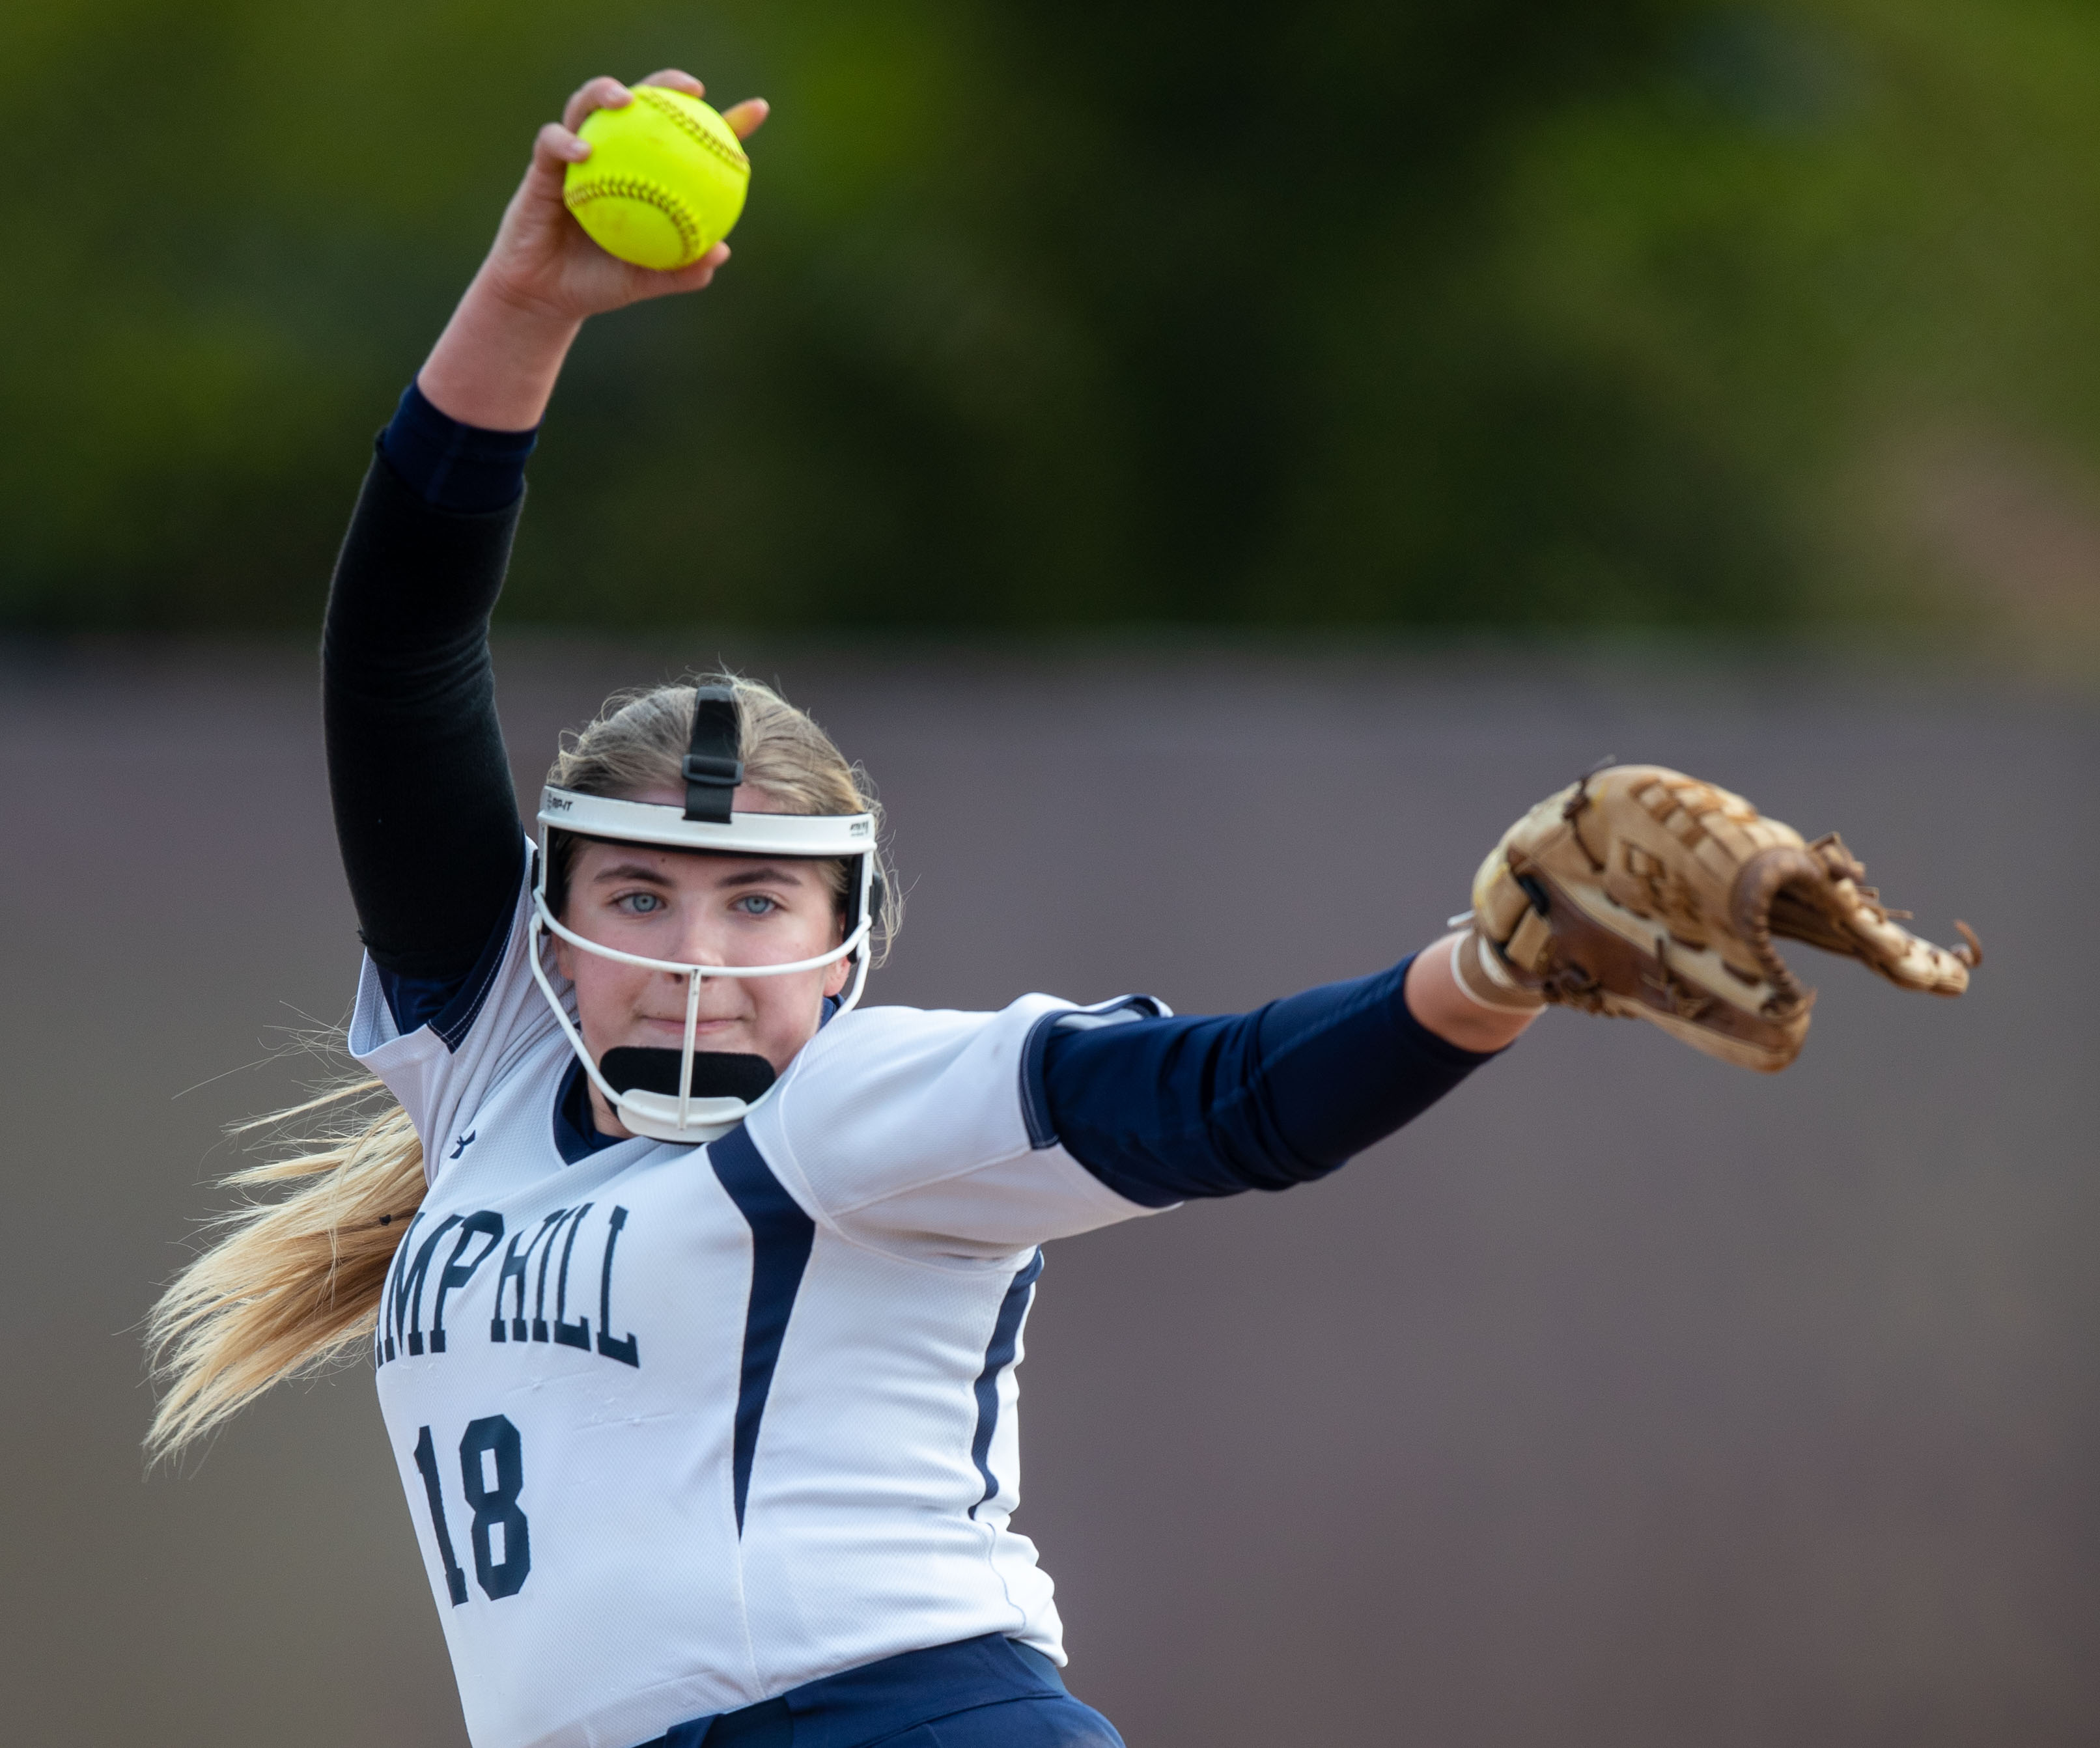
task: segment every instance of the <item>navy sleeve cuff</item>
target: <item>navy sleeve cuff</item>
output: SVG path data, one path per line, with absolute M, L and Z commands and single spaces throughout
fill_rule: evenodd
M 398 478 L 432 507 L 456 513 L 479 514 L 508 508 L 523 494 L 526 464 L 536 443 L 537 429 L 518 432 L 489 430 L 459 422 L 434 407 L 412 380 L 400 398 L 395 416 L 378 441 L 379 451 Z

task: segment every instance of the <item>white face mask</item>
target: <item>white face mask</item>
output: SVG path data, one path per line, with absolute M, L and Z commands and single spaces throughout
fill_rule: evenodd
M 543 790 L 539 813 L 540 849 L 528 939 L 532 971 L 585 1073 L 629 1130 L 654 1139 L 695 1143 L 714 1139 L 741 1123 L 755 1099 L 695 1093 L 693 1087 L 700 990 L 708 979 L 774 977 L 810 971 L 853 957 L 855 971 L 837 1011 L 849 1011 L 861 997 L 869 966 L 868 945 L 874 913 L 880 906 L 873 816 L 730 813 L 726 820 L 692 818 L 676 807 L 586 795 L 550 786 Z M 755 966 L 704 966 L 642 957 L 594 943 L 568 928 L 554 916 L 547 900 L 549 833 L 555 829 L 592 838 L 659 848 L 755 856 L 847 860 L 850 926 L 842 943 L 821 955 L 788 963 Z M 687 978 L 686 1015 L 675 1090 L 616 1089 L 590 1055 L 567 1006 L 547 974 L 543 949 L 549 932 L 577 949 L 617 962 Z

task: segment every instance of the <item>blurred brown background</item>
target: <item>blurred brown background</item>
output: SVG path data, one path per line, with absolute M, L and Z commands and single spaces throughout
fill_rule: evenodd
M 2085 1744 L 2100 1736 L 2100 1408 L 2090 905 L 2100 717 L 2089 695 L 1924 667 L 1839 670 L 1771 656 L 1438 650 L 888 650 L 730 644 L 718 652 L 779 680 L 871 767 L 893 813 L 911 914 L 871 1000 L 977 1006 L 1039 987 L 1086 1000 L 1144 988 L 1188 1012 L 1238 1006 L 1392 961 L 1462 907 L 1475 861 L 1520 808 L 1604 754 L 1667 761 L 1737 788 L 1810 833 L 1839 826 L 1893 899 L 1943 940 L 1956 914 L 1979 928 L 1990 957 L 1961 1003 L 1909 997 L 1803 949 L 1824 996 L 1804 1059 L 1776 1080 L 1722 1068 L 1641 1027 L 1558 1016 L 1401 1137 L 1318 1187 L 1202 1206 L 1054 1247 L 1027 1342 L 1024 1529 L 1060 1584 L 1077 1690 L 1115 1716 L 1134 1748 L 1246 1748 L 1320 1741 L 1462 1745 Z M 0 645 L 0 724 L 17 773 L 0 866 L 6 1049 L 21 1106 L 7 1145 L 0 1668 L 11 1742 L 429 1748 L 463 1741 L 438 1626 L 365 1374 L 284 1393 L 236 1424 L 192 1474 L 141 1476 L 148 1403 L 135 1328 L 232 1160 L 221 1125 L 285 1101 L 318 1065 L 277 1052 L 347 1011 L 357 953 L 327 826 L 311 654 L 302 646 Z M 669 674 L 719 646 L 625 648 L 545 635 L 501 648 L 503 708 L 523 781 L 611 685 Z

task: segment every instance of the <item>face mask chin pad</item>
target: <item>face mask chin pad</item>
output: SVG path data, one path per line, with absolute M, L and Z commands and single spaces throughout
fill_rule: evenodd
M 735 1099 L 754 1103 L 772 1085 L 776 1072 L 766 1059 L 752 1054 L 695 1051 L 692 1058 L 691 1096 L 697 1099 Z M 638 1090 L 677 1097 L 683 1052 L 674 1048 L 629 1046 L 607 1050 L 598 1066 L 607 1081 L 620 1094 Z

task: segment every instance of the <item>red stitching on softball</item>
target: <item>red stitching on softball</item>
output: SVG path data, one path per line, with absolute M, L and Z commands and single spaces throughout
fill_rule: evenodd
M 605 177 L 580 183 L 564 191 L 564 204 L 573 214 L 582 205 L 601 198 L 611 197 L 637 200 L 658 209 L 673 223 L 689 261 L 699 256 L 699 227 L 684 206 L 656 184 L 633 178 Z
M 685 111 L 674 99 L 655 87 L 637 86 L 633 92 L 636 97 L 649 103 L 651 108 L 673 122 L 699 144 L 733 168 L 748 174 L 749 159 L 740 149 L 733 149 L 721 141 L 695 118 Z

